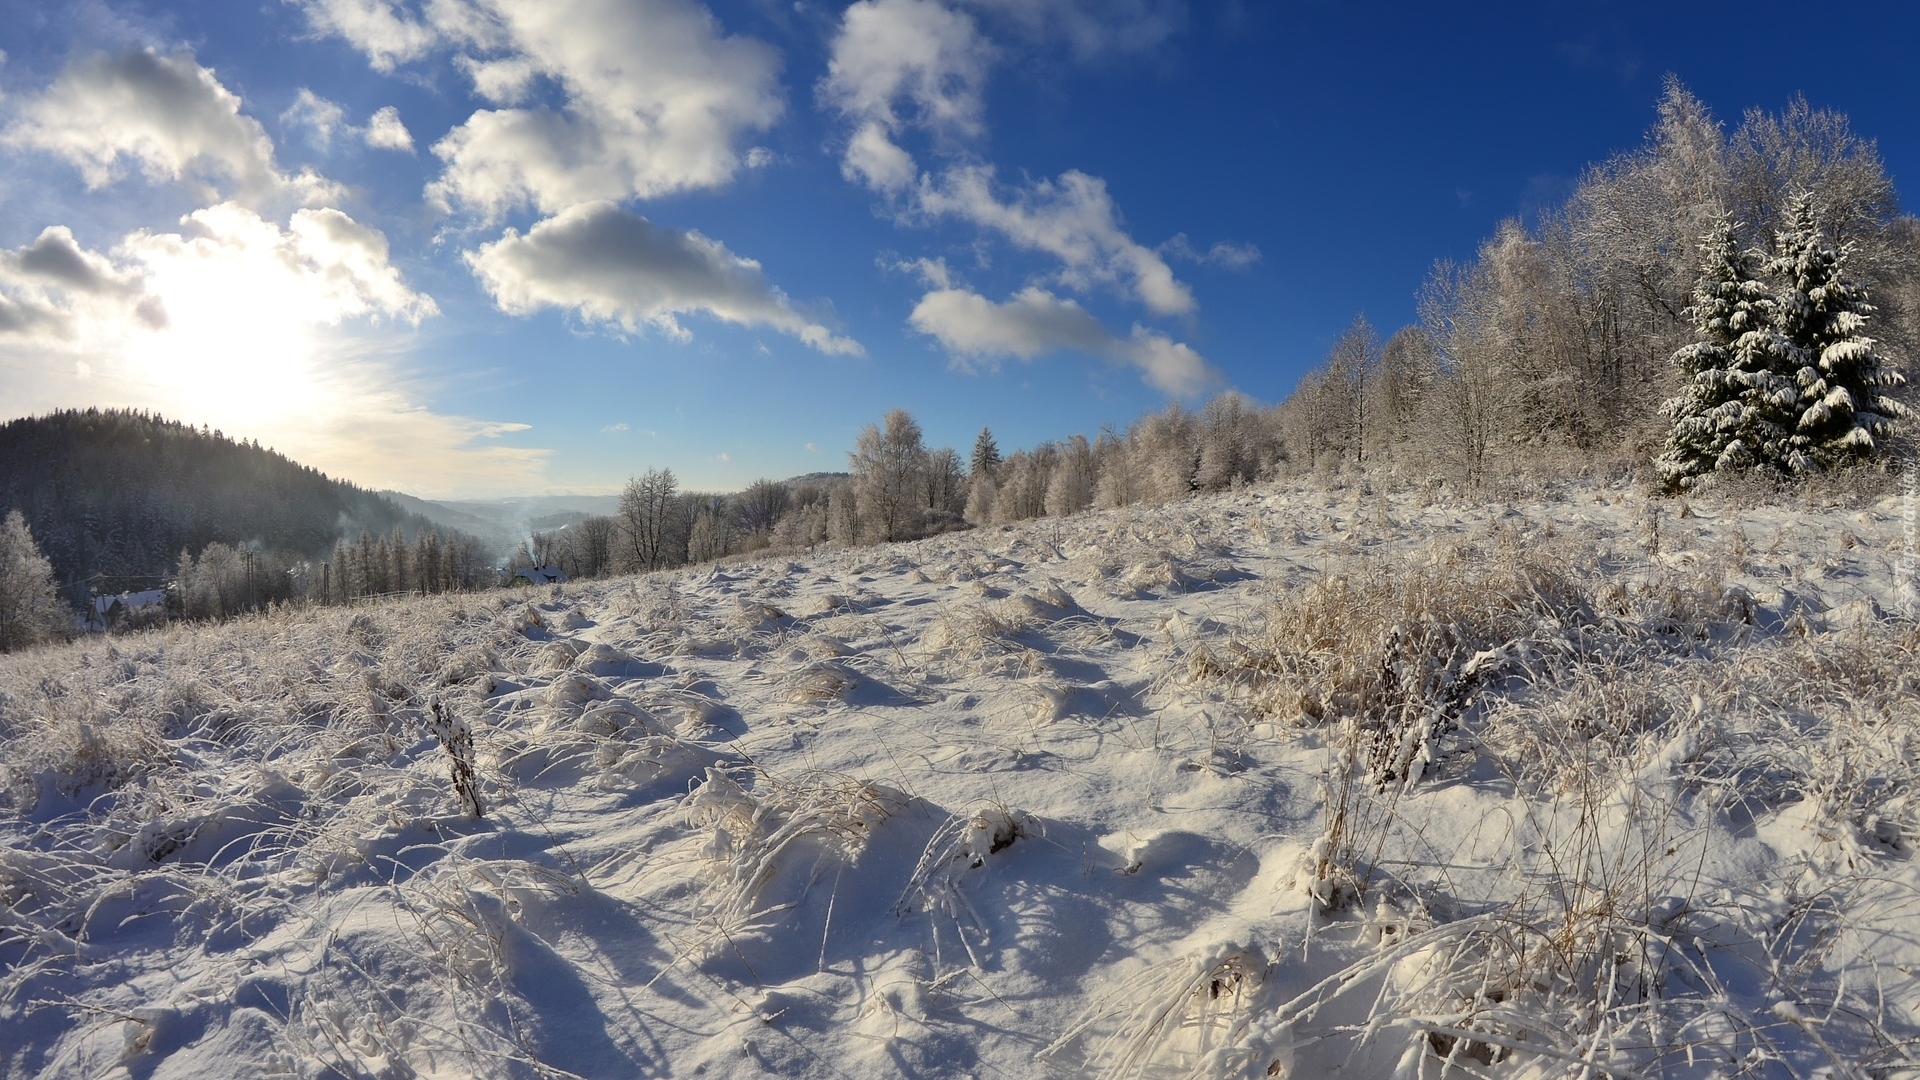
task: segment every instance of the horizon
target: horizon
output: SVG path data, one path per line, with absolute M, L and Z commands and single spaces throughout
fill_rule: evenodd
M 930 445 L 965 449 L 984 426 L 1010 451 L 1231 390 L 1275 404 L 1362 312 L 1385 333 L 1413 321 L 1415 294 L 1436 259 L 1468 260 L 1501 223 L 1559 205 L 1585 168 L 1640 145 L 1670 72 L 1732 128 L 1750 107 L 1776 113 L 1796 97 L 1848 116 L 1899 182 L 1920 168 L 1920 144 L 1903 112 L 1920 91 L 1898 31 L 1844 41 L 1848 64 L 1755 61 L 1798 54 L 1801 24 L 1775 3 L 1725 27 L 1713 15 L 1644 4 L 1544 11 L 1517 4 L 1455 14 L 1411 6 L 1264 8 L 1136 0 L 1097 9 L 1082 0 L 883 0 L 790 9 L 746 1 L 481 0 L 465 25 L 392 0 L 292 0 L 264 6 L 89 2 L 58 18 L 21 0 L 0 0 L 0 140 L 11 152 L 0 170 L 0 411 L 7 419 L 71 407 L 144 408 L 260 444 L 353 485 L 446 502 L 608 494 L 645 468 L 671 468 L 689 490 L 735 491 L 757 478 L 840 470 L 859 430 L 899 406 L 919 419 Z M 1853 25 L 1906 26 L 1905 10 L 1882 4 Z

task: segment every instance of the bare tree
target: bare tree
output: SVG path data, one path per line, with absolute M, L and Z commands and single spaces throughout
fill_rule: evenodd
M 995 519 L 998 486 L 992 470 L 979 470 L 970 478 L 968 489 L 968 496 L 964 517 L 968 522 L 983 526 L 992 523 Z
M 1493 317 L 1485 308 L 1486 293 L 1473 268 L 1461 268 L 1444 261 L 1438 265 L 1421 294 L 1419 308 L 1423 323 L 1435 345 L 1441 376 L 1426 403 L 1425 424 L 1434 453 L 1471 487 L 1483 482 L 1495 425 L 1501 421 L 1507 404 L 1508 375 L 1502 368 L 1503 351 L 1512 347 L 1487 326 Z
M 786 484 L 768 479 L 755 480 L 734 498 L 741 529 L 750 535 L 759 536 L 766 534 L 794 504 L 793 494 Z
M 857 438 L 855 450 L 848 455 L 860 517 L 870 539 L 888 542 L 917 536 L 921 514 L 919 497 L 926 468 L 926 454 L 919 425 L 905 409 L 894 409 L 887 413 L 882 426 L 868 425 Z
M 927 454 L 925 474 L 926 509 L 939 514 L 958 515 L 965 509 L 967 495 L 965 475 L 962 462 L 956 451 L 949 447 L 942 447 Z
M 1104 427 L 1092 447 L 1096 480 L 1094 497 L 1096 506 L 1106 510 L 1131 505 L 1139 499 L 1127 442 L 1110 427 Z
M 729 496 L 701 494 L 688 496 L 687 500 L 692 512 L 687 531 L 686 550 L 687 561 L 696 563 L 716 560 L 734 552 L 738 531 L 738 517 Z
M 621 496 L 618 512 L 618 521 L 624 548 L 632 568 L 651 571 L 670 564 L 673 522 L 678 484 L 671 469 L 651 469 L 628 482 Z
M 1136 495 L 1142 502 L 1168 502 L 1186 498 L 1196 489 L 1200 461 L 1199 428 L 1194 416 L 1176 401 L 1159 412 L 1143 416 L 1130 427 L 1127 442 L 1132 461 Z
M 1356 464 L 1363 465 L 1367 437 L 1369 392 L 1379 364 L 1379 344 L 1377 333 L 1362 313 L 1336 341 L 1327 358 L 1327 383 L 1336 411 L 1333 421 L 1340 450 L 1351 453 Z
M 573 551 L 579 568 L 576 576 L 591 578 L 606 574 L 612 567 L 613 545 L 616 532 L 616 520 L 608 516 L 594 516 L 582 521 L 571 530 L 578 532 Z
M 1059 458 L 1047 485 L 1044 508 L 1049 516 L 1067 516 L 1081 512 L 1092 505 L 1096 477 L 1092 447 L 1084 435 L 1074 434 L 1060 451 Z

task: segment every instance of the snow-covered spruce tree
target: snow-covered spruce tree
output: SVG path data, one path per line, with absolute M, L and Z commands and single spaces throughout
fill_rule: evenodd
M 1670 490 L 1687 489 L 1704 473 L 1751 467 L 1785 470 L 1789 429 L 1798 392 L 1793 383 L 1773 368 L 1782 348 L 1774 323 L 1774 302 L 1766 285 L 1755 275 L 1757 256 L 1738 249 L 1733 221 L 1723 215 L 1701 242 L 1701 260 L 1688 311 L 1693 321 L 1696 340 L 1678 349 L 1671 358 L 1686 378 L 1682 393 L 1664 403 L 1661 411 L 1672 419 L 1665 450 L 1654 463 Z
M 68 631 L 72 617 L 58 598 L 51 562 L 39 550 L 21 513 L 16 510 L 9 513 L 0 525 L 0 653 L 26 647 Z
M 1905 384 L 1905 376 L 1884 366 L 1864 326 L 1874 310 L 1864 288 L 1842 276 L 1849 247 L 1836 249 L 1825 237 L 1810 191 L 1801 193 L 1789 205 L 1788 228 L 1780 234 L 1771 268 L 1779 286 L 1775 300 L 1782 352 L 1782 371 L 1798 385 L 1797 420 L 1789 437 L 1788 461 L 1794 472 L 1809 472 L 1863 460 L 1872 456 L 1897 419 L 1909 419 L 1912 411 L 1880 391 Z

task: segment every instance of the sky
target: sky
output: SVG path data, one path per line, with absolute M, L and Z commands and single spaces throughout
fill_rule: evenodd
M 259 443 L 358 484 L 437 498 L 610 491 L 645 468 L 671 467 L 688 488 L 716 490 L 845 465 L 857 431 L 895 407 L 913 412 L 931 444 L 968 449 L 984 425 L 1005 449 L 1125 424 L 1174 400 L 1192 407 L 1224 389 L 1278 402 L 1360 313 L 1386 332 L 1414 320 L 1415 294 L 1436 258 L 1467 259 L 1502 220 L 1561 203 L 1585 166 L 1641 145 L 1670 72 L 1733 126 L 1749 106 L 1779 111 L 1798 93 L 1876 140 L 1897 187 L 1919 172 L 1920 18 L 1896 3 L 1851 5 L 1843 19 L 1787 4 L 1545 3 L 1456 5 L 1156 0 L 265 0 L 162 3 L 0 1 L 0 419 L 85 406 L 139 407 Z

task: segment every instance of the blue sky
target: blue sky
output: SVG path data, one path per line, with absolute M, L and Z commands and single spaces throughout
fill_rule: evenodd
M 984 423 L 1009 447 L 1125 423 L 1173 398 L 1195 404 L 1220 388 L 1277 401 L 1360 311 L 1387 332 L 1413 319 L 1414 293 L 1436 257 L 1466 258 L 1502 219 L 1563 200 L 1582 167 L 1640 142 L 1670 71 L 1733 125 L 1750 105 L 1777 111 L 1797 92 L 1875 138 L 1897 185 L 1918 170 L 1916 22 L 1901 5 L 1857 5 L 1831 20 L 1791 5 L 1509 4 L 1184 3 L 1179 0 L 711 0 L 308 0 L 63 6 L 0 1 L 0 415 L 91 405 L 141 406 L 267 444 L 349 480 L 431 496 L 608 490 L 644 467 L 671 466 L 690 486 L 716 489 L 843 464 L 857 430 L 894 406 L 912 410 L 933 442 L 966 448 Z

